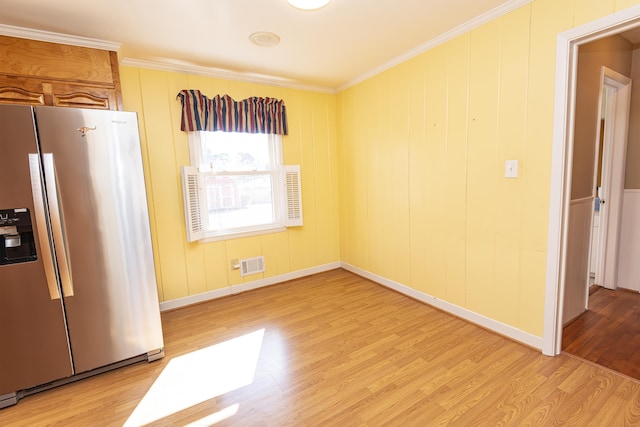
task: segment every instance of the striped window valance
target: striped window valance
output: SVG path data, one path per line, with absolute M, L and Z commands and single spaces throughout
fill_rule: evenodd
M 182 106 L 181 131 L 219 131 L 249 133 L 280 134 L 285 136 L 288 132 L 287 128 L 286 111 L 284 101 L 270 98 L 253 97 L 239 101 L 235 101 L 228 95 L 217 95 L 212 98 L 207 98 L 198 90 L 183 90 L 178 93 Z

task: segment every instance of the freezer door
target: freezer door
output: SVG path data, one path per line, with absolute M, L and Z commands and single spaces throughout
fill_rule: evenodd
M 25 209 L 29 212 L 34 239 L 36 259 L 32 261 L 0 265 L 0 396 L 69 376 L 73 374 L 61 299 L 47 230 L 47 220 L 42 192 L 39 160 L 32 111 L 28 106 L 0 105 L 0 210 Z
M 35 111 L 51 214 L 53 237 L 61 273 L 69 333 L 75 371 L 79 373 L 161 348 L 163 344 L 146 196 L 136 115 L 130 112 L 47 107 L 36 107 Z M 65 266 L 69 272 L 65 283 Z

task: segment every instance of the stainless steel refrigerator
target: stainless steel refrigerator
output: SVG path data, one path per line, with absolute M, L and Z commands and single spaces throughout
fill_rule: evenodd
M 22 397 L 34 392 L 129 363 L 164 357 L 163 342 L 136 113 L 71 108 L 0 105 L 0 408 L 14 404 Z

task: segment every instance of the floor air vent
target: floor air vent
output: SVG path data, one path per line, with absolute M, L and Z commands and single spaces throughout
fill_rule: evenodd
M 240 270 L 241 276 L 243 276 L 263 272 L 265 271 L 264 259 L 263 255 L 258 257 L 245 259 L 241 260 L 241 272 Z

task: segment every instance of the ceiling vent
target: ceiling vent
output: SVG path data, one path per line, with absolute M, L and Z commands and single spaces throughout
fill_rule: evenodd
M 250 38 L 251 42 L 259 46 L 264 47 L 270 47 L 278 45 L 280 41 L 280 37 L 275 33 L 263 31 L 264 32 L 258 32 L 251 34 L 249 38 Z

